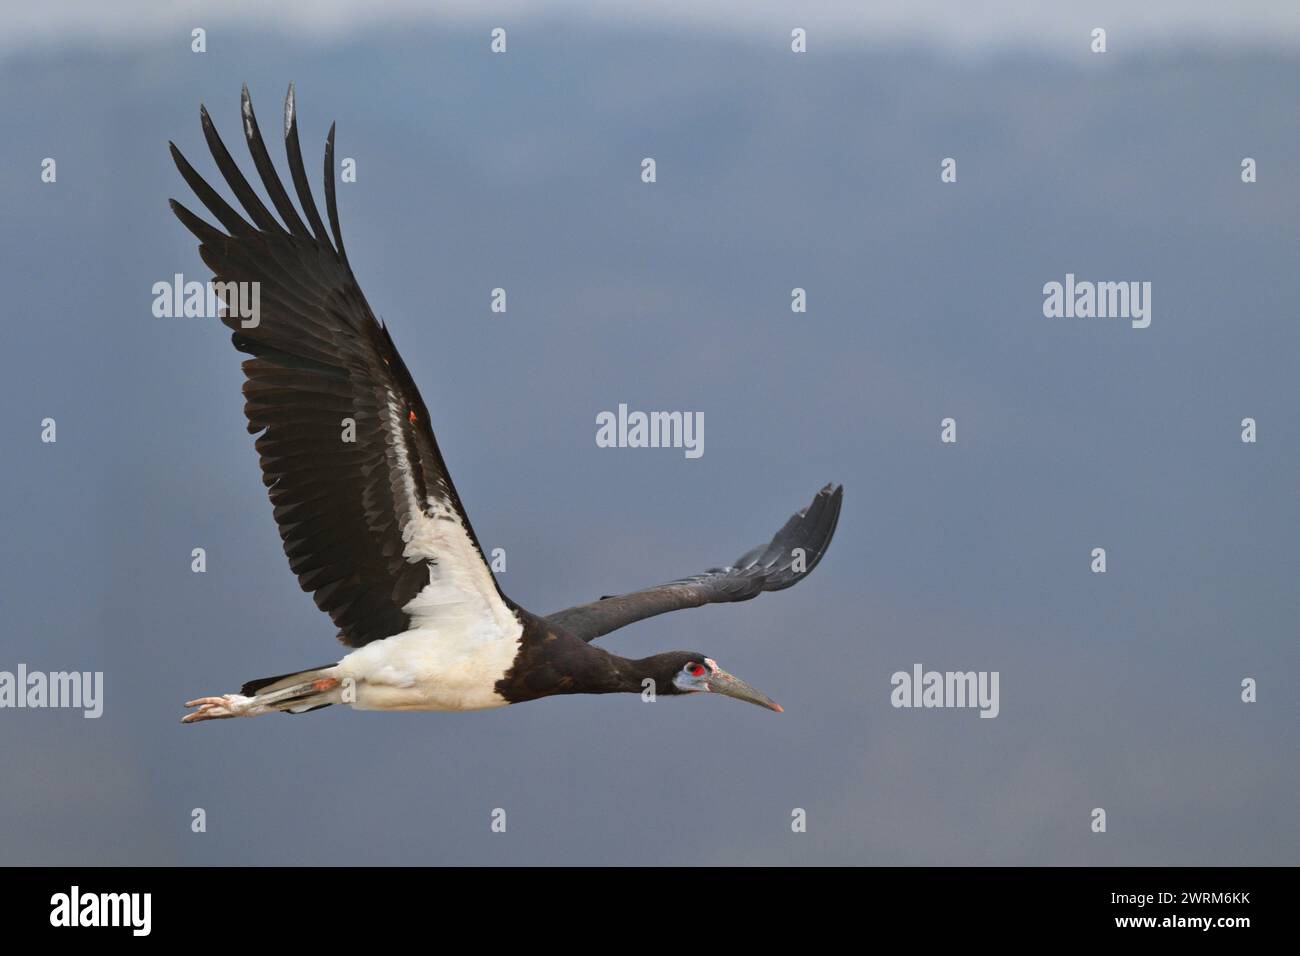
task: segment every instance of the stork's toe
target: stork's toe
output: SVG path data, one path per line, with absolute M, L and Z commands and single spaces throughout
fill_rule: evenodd
M 198 708 L 193 712 L 182 717 L 182 723 L 200 722 L 204 720 L 230 718 L 240 716 L 241 703 L 248 700 L 240 695 L 228 694 L 227 695 L 203 697 L 186 702 L 185 707 Z

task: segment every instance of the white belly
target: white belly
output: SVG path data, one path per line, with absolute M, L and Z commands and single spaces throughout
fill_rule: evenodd
M 361 710 L 464 711 L 501 707 L 509 703 L 494 688 L 512 665 L 519 648 L 519 633 L 502 633 L 495 628 L 423 627 L 371 643 L 342 658 L 334 673 L 345 680 L 344 702 L 348 702 L 346 678 L 353 679 L 353 708 Z

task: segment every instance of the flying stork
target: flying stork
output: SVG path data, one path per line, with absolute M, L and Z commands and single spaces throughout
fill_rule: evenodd
M 339 225 L 334 182 L 334 125 L 325 140 L 324 181 L 328 233 L 313 200 L 299 145 L 292 84 L 284 108 L 285 147 L 301 216 L 277 174 L 261 136 L 246 85 L 241 98 L 243 128 L 254 164 L 279 219 L 261 201 L 223 144 L 205 108 L 199 108 L 203 133 L 217 166 L 245 214 L 232 207 L 198 174 L 173 143 L 168 145 L 181 175 L 224 232 L 171 199 L 173 213 L 200 241 L 200 255 L 220 283 L 260 283 L 260 304 L 256 324 L 227 307 L 221 316 L 244 360 L 244 408 L 286 555 L 301 586 L 331 618 L 350 653 L 328 666 L 247 682 L 239 693 L 190 699 L 184 723 L 278 712 L 302 713 L 341 702 L 363 710 L 458 711 L 486 709 L 562 694 L 643 693 L 724 695 L 780 712 L 782 707 L 699 652 L 678 651 L 633 660 L 609 653 L 590 642 L 630 623 L 677 609 L 744 600 L 796 584 L 817 565 L 829 545 L 840 513 L 842 488 L 827 485 L 770 540 L 725 567 L 632 593 L 610 597 L 541 617 L 517 605 L 502 592 L 487 563 L 437 446 L 428 410 L 387 329 L 372 313 L 349 265 Z M 341 440 L 343 420 L 355 421 L 353 441 Z

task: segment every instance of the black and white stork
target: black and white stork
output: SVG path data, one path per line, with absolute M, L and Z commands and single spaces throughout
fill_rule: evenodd
M 243 128 L 254 164 L 279 219 L 260 199 L 228 152 L 205 109 L 200 109 L 203 134 L 217 166 L 245 213 L 235 210 L 198 174 L 173 143 L 170 153 L 185 180 L 224 232 L 172 199 L 172 211 L 200 241 L 200 255 L 220 283 L 259 283 L 260 301 L 256 324 L 231 309 L 221 309 L 237 350 L 251 356 L 243 362 L 245 411 L 286 554 L 301 586 L 331 618 L 350 653 L 329 666 L 248 682 L 239 693 L 191 699 L 185 722 L 282 712 L 300 713 L 341 702 L 365 710 L 456 711 L 493 708 L 554 695 L 652 691 L 664 695 L 716 693 L 781 711 L 778 705 L 698 652 L 674 652 L 630 660 L 595 647 L 589 642 L 635 621 L 682 608 L 743 600 L 792 586 L 814 569 L 829 546 L 840 513 L 842 488 L 827 485 L 766 544 L 748 552 L 731 565 L 638 592 L 605 598 L 543 617 L 530 613 L 502 594 L 481 550 L 435 440 L 428 411 L 385 325 L 371 311 L 349 264 L 339 226 L 334 180 L 334 126 L 325 143 L 324 186 L 329 231 L 320 218 L 302 161 L 292 85 L 284 109 L 285 146 L 300 216 L 268 156 L 246 87 L 242 94 Z M 352 441 L 344 440 L 346 419 L 355 423 Z

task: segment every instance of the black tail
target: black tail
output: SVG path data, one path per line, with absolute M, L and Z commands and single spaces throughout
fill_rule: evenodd
M 242 685 L 240 693 L 244 696 L 253 696 L 261 689 L 278 682 L 311 674 L 317 671 L 324 670 L 335 665 L 331 664 L 316 668 L 270 677 L 252 680 Z

